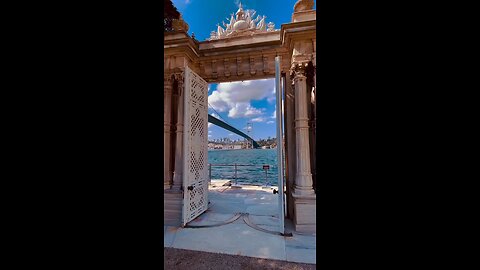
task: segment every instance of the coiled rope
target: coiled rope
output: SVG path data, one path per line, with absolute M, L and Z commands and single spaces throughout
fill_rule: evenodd
M 187 228 L 200 228 L 215 227 L 224 225 L 229 224 L 235 221 L 242 216 L 242 213 L 235 213 L 235 215 L 231 218 L 223 222 L 215 224 L 205 225 L 192 225 L 188 224 L 184 227 Z
M 249 218 L 249 213 L 235 213 L 233 217 L 223 222 L 215 224 L 203 225 L 192 225 L 188 224 L 184 227 L 187 228 L 202 228 L 215 227 L 225 225 L 232 223 L 237 220 L 241 217 L 243 216 L 243 221 L 250 227 L 256 230 L 275 235 L 277 235 L 289 237 L 293 237 L 293 233 L 285 233 L 285 234 L 275 231 L 271 231 L 260 227 L 252 222 Z

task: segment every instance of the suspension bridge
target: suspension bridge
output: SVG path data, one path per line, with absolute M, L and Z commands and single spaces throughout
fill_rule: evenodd
M 208 122 L 220 127 L 221 127 L 234 133 L 252 142 L 253 146 L 253 148 L 260 148 L 260 146 L 256 141 L 246 134 L 236 128 L 225 122 L 209 114 L 208 115 Z

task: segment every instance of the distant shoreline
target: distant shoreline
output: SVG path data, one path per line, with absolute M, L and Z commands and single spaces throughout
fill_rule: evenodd
M 277 149 L 275 148 L 269 148 L 265 149 L 259 148 L 255 148 L 257 149 L 208 149 L 208 151 L 224 151 L 239 150 L 268 150 Z

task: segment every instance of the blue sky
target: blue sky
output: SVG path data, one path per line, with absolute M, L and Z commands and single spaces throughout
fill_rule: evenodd
M 210 32 L 217 30 L 217 23 L 221 25 L 222 20 L 227 23 L 231 13 L 235 13 L 238 9 L 238 4 L 239 0 L 172 0 L 173 4 L 182 15 L 189 26 L 189 34 L 195 33 L 196 40 L 203 41 L 210 36 Z M 293 11 L 293 7 L 297 0 L 242 0 L 241 2 L 244 9 L 253 9 L 257 11 L 257 15 L 266 15 L 266 22 L 273 22 L 276 29 L 280 29 L 282 24 L 291 22 L 291 18 Z
M 247 122 L 251 122 L 253 127 L 251 137 L 256 140 L 276 137 L 276 124 L 274 115 L 276 108 L 274 79 L 244 81 L 215 84 L 209 84 L 209 104 L 214 108 L 216 112 L 209 107 L 209 114 L 218 114 L 222 117 L 216 117 L 223 120 L 246 133 Z M 171 0 L 189 26 L 189 34 L 194 33 L 197 40 L 203 41 L 210 37 L 210 31 L 216 31 L 218 24 L 222 25 L 222 21 L 227 23 L 231 13 L 235 13 L 238 9 L 239 0 Z M 241 0 L 244 9 L 255 9 L 258 15 L 265 15 L 267 23 L 272 21 L 275 25 L 275 29 L 280 29 L 282 24 L 291 22 L 293 7 L 297 0 Z M 209 139 L 215 139 L 227 137 L 233 139 L 241 139 L 241 137 L 215 125 L 209 124 Z
M 275 87 L 274 79 L 262 79 L 264 80 L 243 81 L 215 84 L 209 84 L 209 113 L 246 133 L 247 122 L 252 122 L 252 129 L 250 136 L 256 140 L 276 137 L 276 119 L 275 114 L 276 110 Z M 241 137 L 215 125 L 209 123 L 209 139 L 214 139 L 227 137 L 233 139 L 241 139 Z

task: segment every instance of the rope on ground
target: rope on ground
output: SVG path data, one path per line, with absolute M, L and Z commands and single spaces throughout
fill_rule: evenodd
M 237 220 L 241 217 L 243 216 L 243 221 L 250 227 L 256 230 L 271 234 L 276 235 L 291 237 L 294 235 L 291 233 L 287 233 L 283 234 L 279 232 L 267 230 L 267 229 L 262 228 L 255 224 L 250 221 L 249 217 L 249 213 L 235 213 L 235 215 L 231 218 L 224 222 L 215 224 L 205 225 L 191 225 L 187 224 L 184 228 L 202 228 L 215 227 L 229 224 Z
M 235 213 L 235 215 L 231 218 L 226 221 L 225 221 L 221 223 L 206 225 L 190 225 L 188 224 L 184 227 L 187 228 L 200 228 L 215 227 L 225 225 L 231 223 L 235 221 L 242 216 L 242 213 Z
M 243 218 L 244 222 L 250 227 L 257 230 L 267 233 L 275 235 L 286 236 L 290 237 L 294 236 L 290 233 L 283 234 L 279 232 L 267 230 L 267 229 L 262 228 L 255 224 L 250 221 L 249 217 L 249 213 L 244 213 Z

